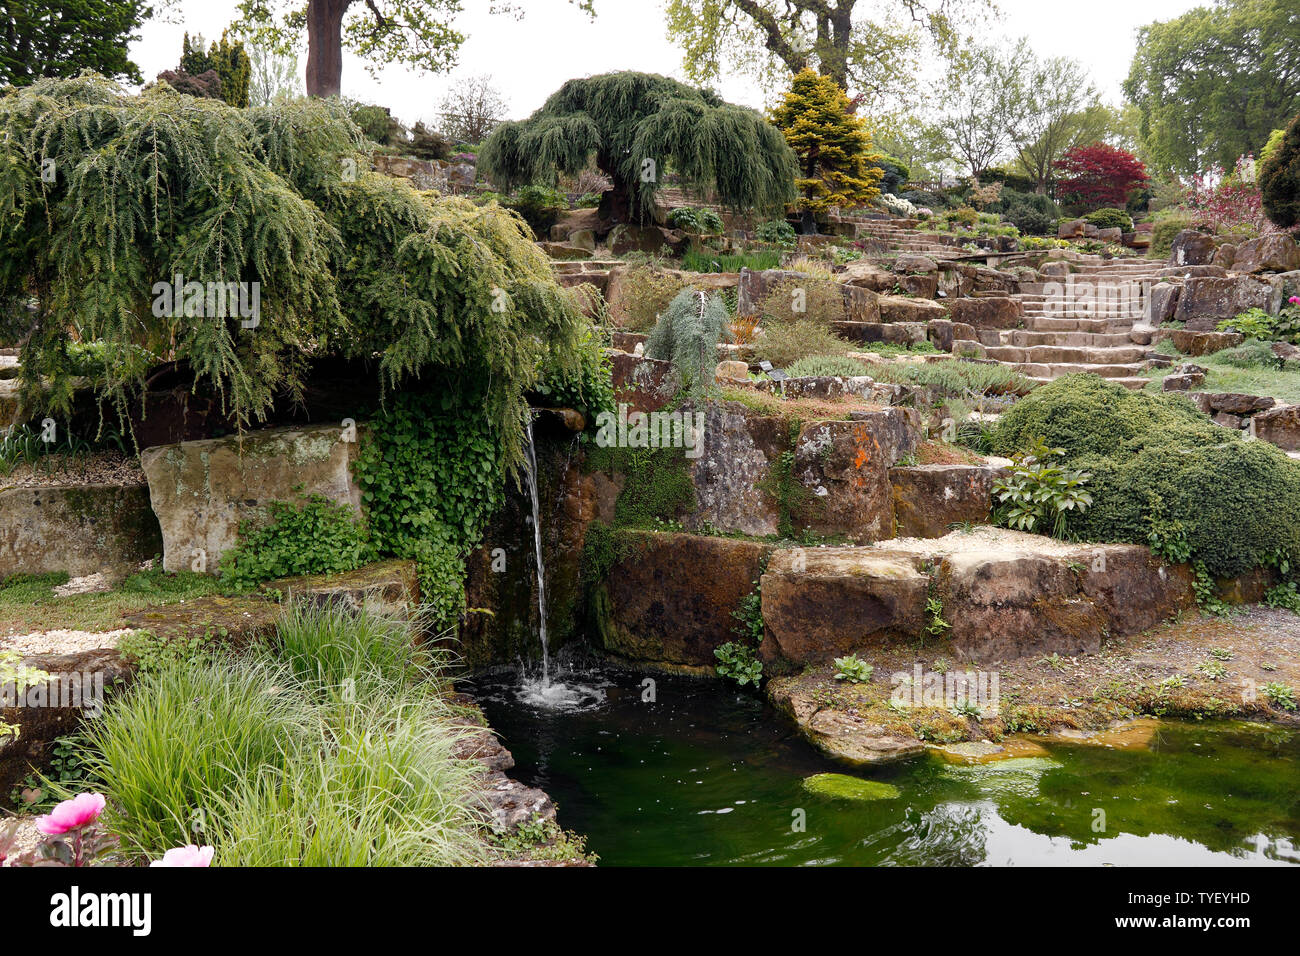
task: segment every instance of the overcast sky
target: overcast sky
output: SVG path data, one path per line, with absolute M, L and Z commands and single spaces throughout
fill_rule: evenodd
M 435 75 L 389 66 L 373 78 L 358 58 L 345 54 L 342 92 L 347 96 L 388 106 L 406 123 L 433 118 L 446 89 L 457 76 L 490 74 L 509 103 L 512 119 L 529 115 L 567 78 L 629 68 L 681 77 L 679 51 L 665 37 L 661 0 L 594 0 L 598 16 L 592 21 L 565 0 L 514 0 L 525 11 L 521 20 L 487 14 L 485 0 L 465 0 L 466 11 L 458 25 L 468 38 L 461 51 L 459 67 L 451 74 Z M 1086 0 L 1082 4 L 1048 0 L 997 0 L 1004 17 L 990 28 L 994 37 L 1028 36 L 1039 55 L 1069 55 L 1087 64 L 1104 96 L 1116 103 L 1134 49 L 1136 28 L 1153 20 L 1168 19 L 1201 4 L 1193 0 Z M 179 0 L 174 24 L 152 21 L 142 27 L 142 39 L 132 47 L 133 58 L 147 79 L 178 64 L 183 32 L 200 33 L 211 41 L 235 18 L 236 0 Z M 720 91 L 727 99 L 762 108 L 764 93 L 740 77 L 723 81 Z

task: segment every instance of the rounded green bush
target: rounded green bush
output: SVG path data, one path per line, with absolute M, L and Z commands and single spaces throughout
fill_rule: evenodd
M 1239 432 L 1214 425 L 1185 398 L 1131 391 L 1094 376 L 1066 376 L 1036 390 L 1003 415 L 994 435 L 997 452 L 1011 455 L 1024 449 L 1037 437 L 1065 451 L 1063 466 L 1091 474 L 1087 487 L 1094 504 L 1072 521 L 1073 530 L 1088 540 L 1147 544 L 1153 521 L 1166 528 L 1180 523 L 1194 558 L 1216 576 L 1235 576 L 1265 564 L 1280 552 L 1300 556 L 1300 467 L 1279 449 L 1262 441 L 1244 441 Z
M 1258 177 L 1264 210 L 1270 220 L 1279 226 L 1288 229 L 1300 223 L 1300 115 L 1297 115 L 1288 125 L 1279 143 L 1275 144 L 1271 137 L 1268 145 L 1270 149 L 1266 160 L 1261 163 Z
M 1097 210 L 1085 216 L 1084 220 L 1100 229 L 1119 228 L 1125 231 L 1130 231 L 1133 227 L 1133 220 L 1126 211 L 1111 207 L 1105 207 Z

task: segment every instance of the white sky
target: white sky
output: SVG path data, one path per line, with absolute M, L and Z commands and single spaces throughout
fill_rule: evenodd
M 441 76 L 388 66 L 374 79 L 357 58 L 344 53 L 343 94 L 387 106 L 404 122 L 432 119 L 446 89 L 457 76 L 489 74 L 508 102 L 512 118 L 525 118 L 568 78 L 620 69 L 631 69 L 680 76 L 680 51 L 665 38 L 661 0 L 596 0 L 597 17 L 593 22 L 565 0 L 514 0 L 525 13 L 521 20 L 487 14 L 487 0 L 464 0 L 467 8 L 457 26 L 468 36 L 456 71 Z M 1028 36 L 1038 55 L 1069 55 L 1087 64 L 1104 96 L 1117 104 L 1135 45 L 1135 29 L 1153 20 L 1168 19 L 1209 0 L 1086 0 L 1080 4 L 1059 0 L 997 0 L 1004 16 L 989 32 L 1005 38 Z M 146 22 L 131 55 L 147 79 L 178 64 L 182 34 L 187 30 L 213 40 L 236 16 L 236 0 L 178 0 L 175 23 Z M 728 100 L 762 108 L 763 92 L 742 78 L 729 78 L 718 90 Z

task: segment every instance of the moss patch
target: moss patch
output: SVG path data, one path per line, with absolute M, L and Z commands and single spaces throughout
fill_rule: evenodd
M 831 773 L 822 773 L 805 778 L 802 785 L 804 790 L 811 794 L 833 800 L 856 801 L 867 801 L 895 799 L 901 795 L 895 786 L 877 781 L 866 780 L 848 775 Z

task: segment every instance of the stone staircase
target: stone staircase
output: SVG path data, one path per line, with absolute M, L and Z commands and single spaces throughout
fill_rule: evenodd
M 940 262 L 965 257 L 967 252 L 952 242 L 950 237 L 934 233 L 926 233 L 893 220 L 875 219 L 854 221 L 854 239 L 875 241 L 896 252 L 923 255 Z
M 1047 381 L 1072 373 L 1093 373 L 1134 389 L 1144 388 L 1149 380 L 1140 374 L 1155 364 L 1169 364 L 1169 358 L 1151 350 L 1152 330 L 1143 327 L 1150 285 L 1158 281 L 1164 264 L 1145 260 L 1106 260 L 1096 256 L 1080 256 L 1060 268 L 1072 270 L 1067 274 L 1046 277 L 1040 282 L 1025 282 L 1012 297 L 1022 303 L 1024 328 L 996 332 L 997 342 L 983 342 L 985 357 L 1009 365 L 1034 380 Z
M 1044 382 L 1072 373 L 1093 373 L 1134 389 L 1141 389 L 1150 381 L 1141 374 L 1153 364 L 1168 364 L 1168 358 L 1152 350 L 1152 330 L 1142 328 L 1150 286 L 1168 275 L 1164 263 L 1143 259 L 1104 259 L 1099 256 L 1071 253 L 1068 258 L 1046 260 L 1042 267 L 1050 272 L 1038 281 L 1021 281 L 1012 296 L 1023 309 L 1023 328 L 977 331 L 978 340 L 955 339 L 954 352 L 964 343 L 969 351 L 1013 368 L 1035 381 Z M 898 253 L 920 253 L 942 264 L 968 256 L 946 236 L 923 233 L 910 221 L 870 220 L 855 223 L 859 236 L 879 241 Z

